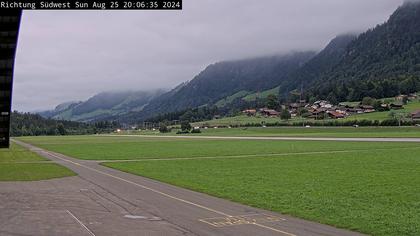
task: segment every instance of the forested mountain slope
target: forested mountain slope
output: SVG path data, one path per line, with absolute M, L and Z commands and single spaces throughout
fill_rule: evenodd
M 253 92 L 266 90 L 277 86 L 293 72 L 314 56 L 315 52 L 300 52 L 285 55 L 265 57 L 235 61 L 231 61 L 221 62 L 210 65 L 189 82 L 162 96 L 154 100 L 143 109 L 138 115 L 141 117 L 149 117 L 160 113 L 181 110 L 206 105 L 214 104 L 223 98 L 244 90 Z
M 374 28 L 360 35 L 347 46 L 344 56 L 338 65 L 331 70 L 323 74 L 309 84 L 308 96 L 339 101 L 354 100 L 359 100 L 366 96 L 377 97 L 377 98 L 393 96 L 402 93 L 416 92 L 420 90 L 420 3 L 409 1 L 397 9 L 391 16 L 387 22 Z

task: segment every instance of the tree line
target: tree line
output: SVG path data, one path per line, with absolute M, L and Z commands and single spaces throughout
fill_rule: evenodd
M 31 136 L 54 135 L 82 135 L 86 134 L 109 133 L 120 127 L 120 123 L 113 121 L 104 121 L 93 123 L 86 123 L 62 120 L 57 120 L 44 118 L 38 114 L 28 113 L 23 113 L 15 111 L 11 113 L 11 121 L 10 134 L 15 137 L 20 136 Z

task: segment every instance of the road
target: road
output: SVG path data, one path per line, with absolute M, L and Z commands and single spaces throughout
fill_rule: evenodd
M 94 162 L 80 160 L 39 148 L 19 141 L 14 141 L 37 153 L 76 172 L 78 176 L 56 180 L 40 181 L 36 183 L 18 183 L 0 184 L 0 194 L 4 199 L 0 199 L 0 220 L 9 219 L 0 224 L 0 235 L 32 235 L 25 232 L 38 232 L 43 235 L 187 235 L 230 235 L 251 236 L 262 235 L 291 236 L 320 235 L 324 236 L 333 235 L 348 236 L 360 234 L 272 212 L 254 208 L 163 183 L 153 180 L 104 167 Z M 46 227 L 39 229 L 40 222 L 44 222 Z M 12 213 L 20 212 L 19 218 Z M 18 230 L 21 234 L 11 234 Z M 5 201 L 10 203 L 3 207 Z
M 265 137 L 253 136 L 200 136 L 202 135 L 195 136 L 191 136 L 179 135 L 175 136 L 165 135 L 101 135 L 99 136 L 117 137 L 121 136 L 122 137 L 137 137 L 160 138 L 168 138 L 191 139 L 218 139 L 241 140 L 279 140 L 288 141 L 286 140 L 293 141 L 334 141 L 357 142 L 420 142 L 420 138 L 350 138 L 328 137 L 277 137 L 279 136 L 274 137 L 270 137 L 264 136 Z

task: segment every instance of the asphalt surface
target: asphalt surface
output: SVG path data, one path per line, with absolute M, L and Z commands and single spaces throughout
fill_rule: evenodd
M 330 137 L 332 138 L 326 137 L 271 137 L 263 136 L 265 137 L 243 136 L 191 136 L 179 135 L 175 136 L 163 135 L 100 135 L 103 136 L 116 137 L 120 136 L 125 137 L 137 137 L 160 138 L 169 138 L 192 139 L 217 139 L 240 140 L 279 140 L 288 141 L 286 140 L 295 141 L 335 141 L 356 142 L 420 142 L 420 138 L 346 138 Z
M 296 218 L 246 206 L 145 178 L 104 167 L 94 162 L 79 160 L 16 141 L 20 144 L 43 156 L 76 172 L 78 176 L 54 180 L 42 181 L 30 183 L 0 183 L 0 235 L 138 235 L 236 235 L 240 236 L 273 235 L 301 236 L 305 235 L 318 236 L 336 235 L 347 236 L 360 234 Z

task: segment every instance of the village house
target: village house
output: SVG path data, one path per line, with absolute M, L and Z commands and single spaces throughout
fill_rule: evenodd
M 418 110 L 416 111 L 411 113 L 411 117 L 413 121 L 420 121 L 420 110 Z
M 250 116 L 255 116 L 257 112 L 256 109 L 249 109 L 242 111 L 242 113 L 247 115 Z
M 340 113 L 335 111 L 328 111 L 327 113 L 330 118 L 335 119 L 341 119 L 345 118 L 345 114 Z
M 261 110 L 260 108 L 260 113 L 265 116 L 270 117 L 275 117 L 279 116 L 280 113 L 277 111 L 272 109 L 262 108 Z
M 296 103 L 292 103 L 290 104 L 289 105 L 289 109 L 290 111 L 295 110 L 297 110 L 301 107 L 300 104 Z
M 339 109 L 348 115 L 349 114 L 354 114 L 363 113 L 363 110 L 357 106 L 348 104 L 339 104 Z
M 308 111 L 312 114 L 308 117 L 311 118 L 313 118 L 317 120 L 320 119 L 324 119 L 325 117 L 325 115 L 327 111 L 328 110 L 324 108 L 321 108 L 317 109 L 312 109 Z
M 349 113 L 356 114 L 360 114 L 364 113 L 363 109 L 359 108 L 348 108 L 346 111 Z
M 382 105 L 381 103 L 381 108 L 385 109 L 389 109 L 389 105 L 384 103 Z
M 398 110 L 399 109 L 403 109 L 404 108 L 403 105 L 399 104 L 395 104 L 393 103 L 389 105 L 390 109 Z
M 409 94 L 408 99 L 410 100 L 414 100 L 418 99 L 418 95 L 416 94 Z
M 348 116 L 348 113 L 347 113 L 345 108 L 339 107 L 335 109 L 335 112 L 342 114 L 345 116 Z
M 325 108 L 329 109 L 333 107 L 333 106 L 330 102 L 323 100 L 318 101 L 314 102 L 314 103 L 312 107 L 316 109 L 317 108 Z
M 399 95 L 395 97 L 396 100 L 402 102 L 408 99 L 408 95 Z
M 363 113 L 368 113 L 375 112 L 375 110 L 373 106 L 369 105 L 360 105 L 359 108 L 363 110 Z

